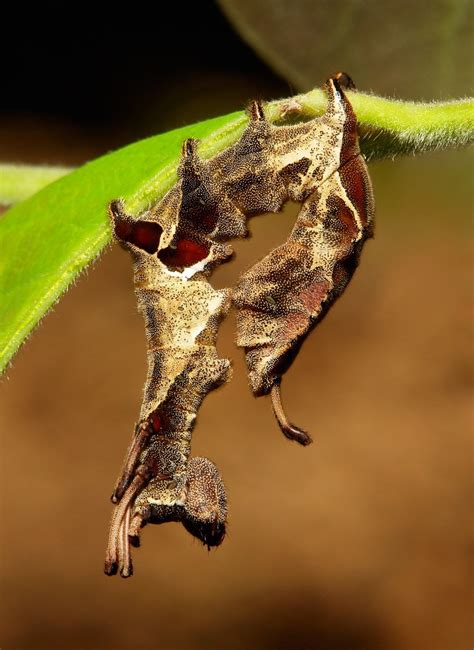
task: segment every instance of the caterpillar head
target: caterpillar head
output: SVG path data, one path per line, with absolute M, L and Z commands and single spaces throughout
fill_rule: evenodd
M 201 456 L 190 459 L 185 474 L 170 481 L 157 478 L 153 479 L 137 497 L 134 507 L 134 512 L 132 521 L 139 517 L 141 528 L 147 523 L 159 524 L 171 521 L 181 522 L 188 532 L 197 538 L 209 548 L 220 545 L 224 539 L 227 511 L 227 500 L 223 481 L 216 466 L 208 459 Z
M 208 458 L 196 457 L 190 460 L 187 471 L 187 494 L 181 520 L 186 530 L 196 537 L 209 548 L 220 545 L 224 539 L 227 510 L 227 500 L 224 485 L 216 466 Z
M 123 578 L 133 574 L 130 546 L 140 546 L 140 530 L 148 523 L 159 524 L 173 521 L 182 523 L 186 530 L 196 537 L 209 548 L 220 545 L 224 539 L 226 530 L 227 500 L 224 485 L 216 466 L 207 458 L 197 457 L 190 460 L 185 474 L 171 479 L 161 476 L 157 476 L 151 480 L 144 466 L 139 467 L 133 480 L 116 506 L 112 520 L 104 570 L 109 575 L 113 575 L 119 570 Z

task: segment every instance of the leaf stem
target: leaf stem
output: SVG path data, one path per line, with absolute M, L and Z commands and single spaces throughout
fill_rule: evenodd
M 357 92 L 348 92 L 350 99 L 358 118 L 361 137 L 361 148 L 368 161 L 410 154 L 418 154 L 436 150 L 459 148 L 474 142 L 474 98 L 444 102 L 420 103 L 400 101 Z M 0 164 L 0 203 L 7 205 L 21 201 L 72 170 L 64 167 L 50 167 L 7 164 Z M 265 111 L 270 122 L 278 122 L 284 119 L 307 119 L 323 114 L 326 104 L 325 94 L 320 88 L 307 93 L 267 103 Z M 245 114 L 241 112 L 230 115 L 227 123 L 203 142 L 200 151 L 204 158 L 212 157 L 236 141 L 245 127 L 246 121 Z M 131 197 L 128 207 L 134 213 L 149 204 L 159 185 L 170 185 L 174 182 L 176 169 L 170 166 L 163 169 L 159 179 L 155 177 L 150 184 L 143 187 L 136 196 Z
M 0 204 L 9 205 L 19 202 L 27 198 L 41 189 L 46 185 L 69 173 L 71 169 L 64 167 L 41 166 L 5 163 L 0 163 Z

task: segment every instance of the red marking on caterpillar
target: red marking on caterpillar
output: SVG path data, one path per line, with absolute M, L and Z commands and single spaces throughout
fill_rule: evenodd
M 189 239 L 179 239 L 174 247 L 167 248 L 159 252 L 159 259 L 169 267 L 172 268 L 189 267 L 206 258 L 209 254 L 209 247 L 198 243 Z
M 153 412 L 150 417 L 151 424 L 153 429 L 153 431 L 155 434 L 159 432 L 162 426 L 162 422 L 160 417 L 159 416 L 156 412 Z
M 162 232 L 161 226 L 155 222 L 139 221 L 134 221 L 127 219 L 124 219 L 115 221 L 114 228 L 114 233 L 117 238 L 122 241 L 127 242 L 140 249 L 150 254 L 156 253 L 158 249 Z

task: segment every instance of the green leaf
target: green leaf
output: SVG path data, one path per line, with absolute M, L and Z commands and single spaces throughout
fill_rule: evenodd
M 246 119 L 243 111 L 192 125 L 141 141 L 100 158 L 59 179 L 8 211 L 0 220 L 0 371 L 4 369 L 21 344 L 43 316 L 80 272 L 96 257 L 109 241 L 111 236 L 107 215 L 107 205 L 113 199 L 122 198 L 129 213 L 135 216 L 160 199 L 176 180 L 176 169 L 182 142 L 187 137 L 203 139 L 198 150 L 204 158 L 209 158 L 235 142 L 245 127 Z M 438 104 L 420 104 L 394 101 L 360 93 L 349 93 L 361 127 L 363 152 L 368 159 L 388 157 L 468 144 L 474 140 L 473 104 L 471 100 Z M 324 112 L 326 102 L 322 90 L 314 90 L 305 95 L 266 104 L 266 116 L 272 123 L 295 111 L 302 118 L 309 118 Z M 14 192 L 20 197 L 22 189 L 19 175 L 22 171 L 18 169 L 14 181 Z M 8 182 L 4 181 L 3 185 L 6 195 Z M 0 164 L 0 178 L 5 167 Z
M 100 158 L 59 179 L 28 199 L 10 209 L 0 220 L 0 371 L 4 369 L 23 341 L 61 294 L 87 264 L 95 258 L 109 241 L 111 236 L 107 215 L 107 204 L 115 198 L 131 199 L 136 208 L 144 205 L 153 191 L 163 195 L 175 181 L 176 165 L 183 139 L 190 136 L 201 138 L 217 130 L 208 149 L 227 139 L 230 124 L 234 132 L 239 123 L 243 126 L 245 121 L 242 113 L 208 120 L 138 142 Z M 133 211 L 133 205 L 126 206 Z

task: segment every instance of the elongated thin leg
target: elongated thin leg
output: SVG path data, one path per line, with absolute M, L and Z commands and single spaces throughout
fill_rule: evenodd
M 271 396 L 274 413 L 281 430 L 288 439 L 297 441 L 299 443 L 304 446 L 309 445 L 312 441 L 312 439 L 307 432 L 290 423 L 285 413 L 282 405 L 280 387 L 280 380 L 273 385 L 271 392 Z
M 122 520 L 120 532 L 119 565 L 120 575 L 125 578 L 133 575 L 133 568 L 131 559 L 129 537 L 129 531 L 131 515 L 131 509 L 129 506 L 125 512 Z
M 138 471 L 133 480 L 125 492 L 121 500 L 117 505 L 113 515 L 109 533 L 109 537 L 104 568 L 104 572 L 108 575 L 113 575 L 117 573 L 119 561 L 124 554 L 120 552 L 123 547 L 122 537 L 123 539 L 122 531 L 123 519 L 133 506 L 133 502 L 139 492 L 149 482 L 149 477 L 146 473 Z
M 120 475 L 116 483 L 111 499 L 113 503 L 118 503 L 124 494 L 131 481 L 141 453 L 145 447 L 152 432 L 152 429 L 148 422 L 142 422 L 137 428 L 133 439 L 128 450 Z

